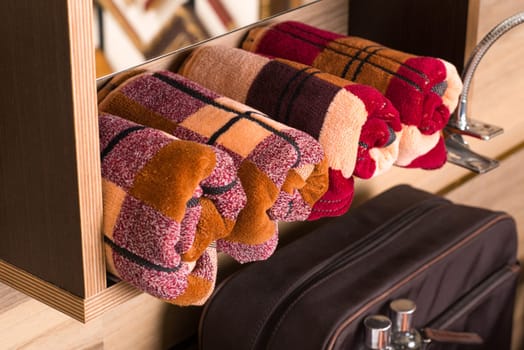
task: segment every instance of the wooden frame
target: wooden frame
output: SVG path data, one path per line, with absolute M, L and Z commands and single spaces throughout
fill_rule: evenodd
M 122 304 L 87 324 L 82 324 L 0 283 L 2 345 L 12 348 L 26 347 L 66 349 L 75 348 L 148 349 L 164 349 L 179 343 L 196 331 L 200 308 L 180 308 L 169 305 L 144 294 L 134 297 L 137 291 L 124 284 L 109 287 L 89 298 L 79 297 L 40 278 L 6 262 L 3 252 L 9 248 L 22 249 L 21 254 L 31 251 L 23 249 L 30 234 L 24 234 L 17 243 L 15 233 L 8 228 L 20 224 L 29 227 L 42 222 L 38 215 L 34 219 L 23 214 L 33 210 L 40 210 L 41 206 L 29 203 L 30 199 L 24 199 L 37 185 L 11 187 L 24 182 L 24 174 L 20 174 L 19 169 L 31 171 L 37 184 L 49 184 L 50 180 L 42 178 L 47 172 L 31 167 L 31 162 L 43 156 L 48 161 L 46 153 L 37 149 L 34 156 L 27 150 L 18 150 L 25 136 L 38 139 L 30 139 L 31 146 L 48 147 L 42 138 L 42 124 L 67 109 L 61 106 L 51 108 L 45 106 L 45 90 L 35 96 L 29 87 L 39 85 L 64 105 L 72 97 L 58 92 L 57 83 L 52 84 L 52 74 L 38 73 L 39 69 L 47 69 L 56 65 L 53 72 L 66 76 L 65 81 L 71 81 L 69 62 L 69 48 L 62 48 L 69 39 L 67 22 L 60 21 L 57 17 L 64 16 L 66 5 L 23 0 L 0 2 L 0 27 L 5 35 L 1 50 L 2 92 L 0 99 L 4 111 L 0 117 L 0 280 L 61 310 L 79 315 L 77 319 L 89 320 L 118 303 Z M 519 92 L 524 89 L 524 67 L 520 59 L 524 50 L 518 43 L 522 42 L 524 27 L 512 31 L 493 46 L 480 65 L 475 77 L 470 108 L 473 117 L 505 127 L 505 134 L 488 143 L 467 138 L 473 150 L 501 160 L 500 168 L 485 175 L 477 176 L 454 166 L 446 165 L 444 169 L 430 172 L 394 169 L 386 175 L 370 181 L 357 183 L 355 205 L 395 183 L 409 183 L 423 189 L 443 194 L 455 201 L 509 212 L 516 218 L 521 238 L 524 231 L 524 207 L 521 200 L 523 179 L 522 164 L 524 160 L 524 119 L 514 112 L 520 111 L 521 99 Z M 478 21 L 474 16 L 469 18 L 466 52 L 470 52 L 477 41 L 501 20 L 524 9 L 523 1 L 492 1 L 474 0 L 469 5 L 477 5 Z M 515 315 L 513 349 L 522 349 L 524 344 L 522 337 L 524 314 L 524 274 L 519 287 Z M 314 228 L 314 224 L 298 224 L 281 225 L 283 244 Z M 53 256 L 47 250 L 50 244 L 42 244 L 39 258 L 43 264 Z M 46 43 L 38 43 L 36 38 L 57 31 L 59 36 Z M 63 132 L 74 136 L 73 129 L 64 129 L 61 122 L 56 126 L 63 129 L 50 136 L 64 139 Z M 332 24 L 316 15 L 308 15 L 307 21 L 319 21 L 328 26 Z M 39 106 L 24 106 L 26 95 L 34 99 Z M 46 114 L 38 120 L 26 115 L 29 111 Z M 520 239 L 519 260 L 524 258 L 524 239 Z M 221 275 L 226 275 L 232 270 L 222 264 Z M 327 14 L 328 18 L 345 16 L 340 12 Z M 50 76 L 47 83 L 37 82 L 43 76 Z M 50 196 L 46 193 L 31 194 L 36 198 Z M 27 120 L 37 127 L 24 129 Z M 68 1 L 73 6 L 83 6 L 80 1 Z M 13 218 L 7 218 L 21 209 L 25 210 Z M 56 206 L 56 200 L 50 202 L 50 209 Z M 72 112 L 62 117 L 66 119 L 72 118 Z M 303 14 L 297 13 L 294 18 L 302 19 Z M 65 201 L 57 210 L 67 208 Z M 79 255 L 82 249 L 78 248 L 74 252 Z M 28 157 L 24 160 L 18 160 L 19 156 Z M 337 18 L 336 26 L 342 25 Z M 19 34 L 24 27 L 27 32 Z
M 5 283 L 85 323 L 114 306 L 137 295 L 138 291 L 123 282 L 107 288 L 101 231 L 102 217 L 102 202 L 96 98 L 95 57 L 92 34 L 92 1 L 78 0 L 39 2 L 22 0 L 0 2 L 0 24 L 7 48 L 0 59 L 3 79 L 1 99 L 4 112 L 0 120 L 0 204 L 0 230 L 1 234 L 0 255 L 0 281 Z M 347 7 L 342 0 L 326 0 L 319 3 L 308 5 L 284 16 L 301 19 L 330 30 L 347 30 Z M 149 67 L 166 68 L 174 57 L 165 57 L 148 63 Z M 218 39 L 223 43 L 233 43 L 243 35 L 242 29 Z M 334 9 L 340 10 L 334 15 Z
M 5 69 L 2 99 L 9 97 L 9 103 L 2 103 L 9 118 L 2 118 L 2 174 L 0 180 L 2 209 L 0 259 L 1 279 L 28 294 L 50 303 L 60 299 L 60 307 L 77 319 L 85 320 L 85 308 L 79 301 L 91 298 L 106 289 L 106 278 L 100 234 L 102 207 L 96 97 L 94 49 L 92 37 L 92 3 L 88 1 L 69 1 L 45 3 L 24 0 L 17 2 L 4 2 L 0 5 L 1 21 L 9 48 L 2 57 L 1 65 Z M 57 295 L 56 286 L 67 293 Z M 35 277 L 28 275 L 20 271 L 28 271 Z M 41 38 L 54 38 L 46 41 Z
M 96 98 L 95 60 L 92 33 L 92 2 L 87 0 L 70 0 L 59 2 L 36 2 L 28 0 L 0 2 L 0 27 L 5 34 L 4 43 L 7 48 L 0 59 L 3 81 L 0 97 L 4 110 L 0 122 L 0 280 L 9 285 L 83 322 L 87 322 L 109 309 L 139 294 L 137 290 L 123 282 L 107 287 L 101 231 L 102 204 Z M 447 166 L 441 171 L 429 175 L 420 171 L 405 172 L 394 168 L 390 176 L 358 184 L 356 203 L 396 183 L 407 182 L 435 192 L 450 188 L 450 184 L 469 175 L 465 170 Z M 269 21 L 288 19 L 300 20 L 328 30 L 342 32 L 347 31 L 350 7 L 368 0 L 323 0 L 291 11 Z M 469 0 L 467 28 L 462 33 L 462 54 L 469 52 L 476 41 L 476 27 L 480 0 Z M 146 68 L 159 69 L 172 67 L 190 48 L 145 63 Z M 246 32 L 245 28 L 203 43 L 218 43 L 226 45 L 236 45 Z M 292 227 L 283 226 L 283 231 L 303 230 L 304 226 L 299 224 Z M 507 146 L 499 147 L 496 152 L 507 151 Z

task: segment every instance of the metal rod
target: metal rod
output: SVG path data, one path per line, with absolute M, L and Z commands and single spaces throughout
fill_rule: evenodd
M 468 97 L 469 91 L 474 74 L 481 60 L 489 49 L 500 37 L 513 28 L 523 23 L 524 23 L 524 12 L 521 12 L 504 20 L 492 29 L 480 42 L 475 48 L 466 64 L 462 75 L 463 85 L 463 90 L 460 97 L 456 119 L 453 123 L 460 129 L 466 131 L 468 126 L 467 109 Z
M 477 45 L 473 51 L 466 64 L 462 75 L 463 87 L 456 114 L 451 117 L 445 130 L 446 145 L 448 152 L 448 161 L 452 163 L 468 169 L 478 173 L 484 173 L 497 167 L 500 164 L 495 160 L 483 156 L 470 150 L 467 142 L 463 139 L 462 135 L 471 136 L 484 140 L 489 140 L 503 132 L 502 128 L 479 121 L 468 118 L 467 113 L 468 95 L 472 80 L 475 72 L 482 59 L 491 46 L 503 35 L 513 28 L 524 23 L 524 11 L 506 19 L 494 27 Z

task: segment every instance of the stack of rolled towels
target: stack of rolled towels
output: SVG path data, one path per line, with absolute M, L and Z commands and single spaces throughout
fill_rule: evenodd
M 364 39 L 339 35 L 297 22 L 284 22 L 251 30 L 239 48 L 206 45 L 193 49 L 176 72 L 132 70 L 116 75 L 98 91 L 100 143 L 104 208 L 103 230 L 108 271 L 113 275 L 158 298 L 179 305 L 202 305 L 212 293 L 217 275 L 217 252 L 225 253 L 241 263 L 265 260 L 271 256 L 278 244 L 278 221 L 304 221 L 342 215 L 349 210 L 354 194 L 354 177 L 368 179 L 387 172 L 393 166 L 412 168 L 435 169 L 445 164 L 446 152 L 441 133 L 457 103 L 462 86 L 455 68 L 441 59 L 416 56 L 390 49 Z
M 327 72 L 354 82 L 373 86 L 392 102 L 399 113 L 404 130 L 397 164 L 401 166 L 433 169 L 441 167 L 446 162 L 446 151 L 441 132 L 449 119 L 450 114 L 456 107 L 462 88 L 462 83 L 454 65 L 439 58 L 417 56 L 385 47 L 377 43 L 359 37 L 347 36 L 319 29 L 300 22 L 288 21 L 251 30 L 241 45 L 246 50 L 265 55 L 280 57 L 310 65 Z

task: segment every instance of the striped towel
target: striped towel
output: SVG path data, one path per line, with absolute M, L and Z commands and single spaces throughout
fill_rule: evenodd
M 280 57 L 304 63 L 349 80 L 375 87 L 387 97 L 399 111 L 404 130 L 400 146 L 400 152 L 396 165 L 431 169 L 441 167 L 446 161 L 446 152 L 441 133 L 457 103 L 462 87 L 462 83 L 454 65 L 437 58 L 417 56 L 387 48 L 371 41 L 357 37 L 345 36 L 315 28 L 299 22 L 288 21 L 265 27 L 252 29 L 242 44 L 243 49 L 263 54 Z
M 283 59 L 271 59 L 239 49 L 222 46 L 203 46 L 194 50 L 182 64 L 179 73 L 196 82 L 212 90 L 263 111 L 276 120 L 306 132 L 320 141 L 326 153 L 330 168 L 330 188 L 323 198 L 317 202 L 309 219 L 340 215 L 346 212 L 353 197 L 353 174 L 362 178 L 368 178 L 387 171 L 397 159 L 401 128 L 398 112 L 384 96 L 375 89 L 361 84 L 355 84 L 306 65 Z M 231 84 L 232 79 L 239 83 Z
M 245 202 L 245 194 L 232 167 L 233 161 L 226 153 L 213 147 L 180 140 L 161 131 L 136 124 L 113 115 L 101 114 L 99 120 L 104 216 L 103 230 L 106 247 L 106 259 L 109 272 L 154 296 L 179 305 L 189 305 L 202 304 L 212 292 L 216 277 L 216 249 L 213 242 L 229 234 L 237 217 Z
M 228 152 L 232 158 L 247 197 L 247 203 L 240 213 L 230 235 L 217 241 L 217 248 L 227 253 L 240 262 L 266 259 L 274 252 L 278 238 L 277 220 L 286 221 L 304 220 L 308 217 L 315 202 L 324 194 L 328 186 L 327 164 L 321 146 L 309 135 L 276 122 L 257 111 L 236 101 L 223 97 L 179 75 L 167 71 L 140 73 L 123 81 L 117 79 L 109 84 L 111 92 L 103 93 L 98 105 L 101 111 L 118 115 L 135 122 L 157 128 L 182 139 L 213 145 Z

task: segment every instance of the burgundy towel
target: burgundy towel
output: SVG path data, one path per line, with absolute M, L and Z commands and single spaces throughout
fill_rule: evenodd
M 262 54 L 284 58 L 308 64 L 327 72 L 356 82 L 373 86 L 383 93 L 399 111 L 404 130 L 397 165 L 431 169 L 441 167 L 446 161 L 446 153 L 440 132 L 447 123 L 451 111 L 456 107 L 462 87 L 462 83 L 454 66 L 438 58 L 416 56 L 387 48 L 371 41 L 356 37 L 346 36 L 326 31 L 297 22 L 288 21 L 265 27 L 252 29 L 242 44 L 243 49 Z
M 323 198 L 317 202 L 309 219 L 316 219 L 320 217 L 342 215 L 349 207 L 354 193 L 352 174 L 362 178 L 368 178 L 387 171 L 397 159 L 401 128 L 398 112 L 384 96 L 375 89 L 368 86 L 353 83 L 302 64 L 282 59 L 271 59 L 239 49 L 222 46 L 203 46 L 194 50 L 181 66 L 179 73 L 210 89 L 256 108 L 268 114 L 271 118 L 306 132 L 318 139 L 324 148 L 330 167 L 330 188 Z M 333 112 L 341 112 L 340 116 L 332 117 Z M 330 118 L 338 118 L 338 122 L 330 122 Z M 239 83 L 232 84 L 232 79 Z
M 136 75 L 112 85 L 111 91 L 104 93 L 99 102 L 99 109 L 108 113 L 116 114 L 130 120 L 163 130 L 179 138 L 214 145 L 228 152 L 232 158 L 247 196 L 247 203 L 240 213 L 230 235 L 217 242 L 217 247 L 241 262 L 266 259 L 274 251 L 277 241 L 277 227 L 276 220 L 289 221 L 303 220 L 308 217 L 314 204 L 327 190 L 328 182 L 327 166 L 321 146 L 309 135 L 271 120 L 258 111 L 206 89 L 179 75 L 169 72 L 149 72 Z
M 226 153 L 213 147 L 177 139 L 158 130 L 139 125 L 113 115 L 101 114 L 99 120 L 104 213 L 103 229 L 108 271 L 151 295 L 179 305 L 189 305 L 202 304 L 213 290 L 216 276 L 216 255 L 215 240 L 227 236 L 245 202 L 245 194 L 232 167 L 233 161 Z

